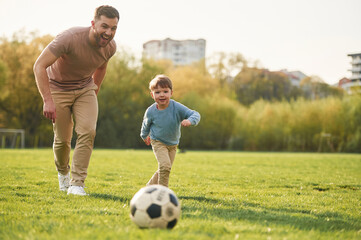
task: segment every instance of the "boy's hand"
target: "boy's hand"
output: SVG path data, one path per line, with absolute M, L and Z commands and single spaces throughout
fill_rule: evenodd
M 150 136 L 149 136 L 145 139 L 142 140 L 144 141 L 146 145 L 150 145 Z
M 185 127 L 191 126 L 191 122 L 187 119 L 186 119 L 182 121 L 181 124 L 184 128 Z

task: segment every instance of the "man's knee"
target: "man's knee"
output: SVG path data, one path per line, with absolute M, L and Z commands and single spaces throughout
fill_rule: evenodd
M 94 139 L 96 134 L 96 129 L 92 127 L 84 127 L 76 129 L 76 131 L 78 138 L 81 138 Z
M 71 137 L 65 137 L 55 136 L 54 139 L 54 143 L 53 141 L 54 145 L 61 147 L 59 146 L 66 146 L 70 145 L 71 141 Z
M 86 147 L 88 148 L 92 148 L 94 144 L 95 136 L 95 129 L 91 130 L 78 133 L 77 134 L 77 143 L 76 143 L 78 147 L 88 146 Z
M 163 164 L 165 165 L 160 165 L 159 168 L 159 172 L 164 173 L 170 172 L 171 170 L 171 168 L 170 164 Z

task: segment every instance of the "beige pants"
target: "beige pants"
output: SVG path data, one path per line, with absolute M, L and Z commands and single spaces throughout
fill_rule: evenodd
M 159 184 L 168 187 L 169 177 L 171 169 L 172 166 L 174 161 L 177 149 L 177 145 L 169 146 L 168 146 L 161 142 L 156 140 L 151 140 L 151 143 L 153 151 L 158 162 L 158 169 L 154 174 L 147 184 L 148 185 Z
M 97 87 L 95 84 L 94 86 L 78 90 L 68 91 L 52 91 L 52 97 L 56 106 L 56 120 L 53 125 L 54 137 L 54 141 L 53 145 L 55 164 L 58 171 L 59 172 L 64 175 L 68 173 L 70 169 L 69 163 L 70 157 L 72 133 L 74 124 L 73 118 L 75 122 L 75 131 L 77 135 L 77 138 L 72 160 L 71 173 L 72 178 L 70 184 L 76 186 L 84 186 L 84 182 L 87 176 L 87 171 L 93 147 L 96 131 L 96 125 L 98 114 L 98 106 L 97 97 L 95 93 Z

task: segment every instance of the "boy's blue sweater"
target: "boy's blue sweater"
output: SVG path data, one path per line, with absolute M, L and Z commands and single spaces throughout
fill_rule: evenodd
M 151 139 L 160 141 L 167 145 L 175 145 L 179 144 L 179 140 L 181 135 L 181 122 L 186 119 L 190 121 L 192 125 L 197 125 L 200 120 L 200 114 L 196 111 L 190 109 L 182 104 L 171 99 L 169 105 L 166 109 L 162 110 L 158 110 L 156 103 L 152 104 L 146 111 L 144 117 L 141 129 L 141 133 L 140 135 L 144 140 L 150 134 Z

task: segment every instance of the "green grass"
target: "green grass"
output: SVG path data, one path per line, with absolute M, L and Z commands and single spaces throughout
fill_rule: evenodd
M 169 187 L 174 190 L 182 204 L 182 218 L 173 230 L 139 229 L 129 218 L 129 202 L 132 197 L 148 180 L 156 169 L 157 165 L 152 152 L 136 150 L 94 150 L 88 174 L 86 191 L 91 195 L 85 197 L 69 196 L 58 190 L 57 174 L 53 161 L 52 149 L 40 150 L 0 150 L 0 239 L 197 239 L 361 239 L 361 155 L 351 154 L 274 153 L 222 152 L 213 152 L 191 151 L 177 155 L 171 175 Z

